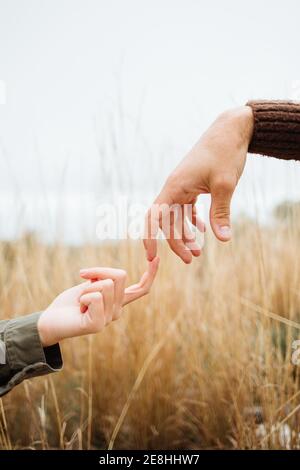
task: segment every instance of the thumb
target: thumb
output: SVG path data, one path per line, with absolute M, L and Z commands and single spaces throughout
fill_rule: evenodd
M 230 205 L 235 185 L 229 180 L 223 180 L 212 187 L 211 196 L 210 221 L 212 229 L 215 235 L 218 239 L 222 241 L 226 241 L 230 240 L 231 236 L 230 211 Z

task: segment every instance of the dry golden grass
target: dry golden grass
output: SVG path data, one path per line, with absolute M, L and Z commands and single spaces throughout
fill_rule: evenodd
M 126 308 L 122 319 L 95 337 L 74 339 L 63 344 L 65 367 L 61 373 L 25 382 L 3 398 L 0 408 L 0 448 L 62 448 L 66 449 L 115 448 L 124 449 L 279 448 L 285 445 L 280 434 L 281 422 L 288 424 L 290 432 L 289 447 L 296 448 L 299 444 L 300 421 L 297 407 L 300 401 L 299 382 L 299 369 L 291 363 L 291 342 L 300 337 L 300 307 L 299 286 L 300 264 L 299 235 L 294 224 L 274 229 L 261 229 L 253 224 L 236 227 L 234 242 L 223 246 L 210 238 L 206 244 L 203 256 L 190 266 L 184 266 L 163 244 L 160 248 L 161 265 L 157 280 L 150 296 Z M 48 247 L 28 237 L 14 243 L 1 243 L 0 248 L 0 283 L 1 317 L 6 318 L 42 309 L 61 291 L 79 281 L 78 268 L 93 265 L 121 266 L 128 270 L 130 281 L 137 279 L 145 267 L 143 250 L 140 244 L 125 242 L 112 246 Z M 258 436 L 258 421 L 263 421 L 265 437 Z

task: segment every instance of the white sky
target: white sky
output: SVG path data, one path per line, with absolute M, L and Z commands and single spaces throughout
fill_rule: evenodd
M 300 3 L 295 0 L 238 1 L 154 0 L 0 0 L 0 79 L 6 84 L 6 103 L 0 105 L 0 236 L 10 236 L 22 227 L 43 228 L 53 226 L 53 218 L 41 217 L 46 205 L 55 215 L 57 207 L 65 204 L 70 218 L 70 226 L 80 228 L 82 221 L 77 217 L 78 211 L 84 209 L 82 201 L 105 201 L 118 191 L 127 194 L 134 200 L 144 199 L 150 201 L 168 173 L 183 156 L 218 113 L 229 107 L 241 104 L 250 98 L 300 98 Z M 300 167 L 295 164 L 250 156 L 234 202 L 234 211 L 258 212 L 264 217 L 272 205 L 282 199 L 300 198 Z M 92 209 L 89 221 L 94 228 L 95 222 Z

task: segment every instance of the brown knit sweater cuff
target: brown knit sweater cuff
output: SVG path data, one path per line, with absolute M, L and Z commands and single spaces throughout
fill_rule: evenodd
M 300 104 L 292 101 L 250 101 L 246 104 L 251 107 L 254 115 L 254 130 L 248 151 L 251 153 L 260 154 L 288 160 L 300 160 Z

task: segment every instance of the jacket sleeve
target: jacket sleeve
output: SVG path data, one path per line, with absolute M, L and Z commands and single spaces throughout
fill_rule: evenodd
M 30 378 L 54 372 L 62 369 L 63 363 L 59 345 L 57 344 L 49 347 L 43 348 L 39 336 L 37 325 L 40 313 L 34 313 L 29 315 L 8 320 L 0 321 L 0 396 L 3 396 L 24 380 Z
M 287 160 L 300 160 L 300 103 L 293 101 L 267 101 L 258 100 L 254 101 L 250 101 L 246 104 L 251 107 L 254 118 L 254 132 L 248 149 L 249 153 L 265 155 Z

